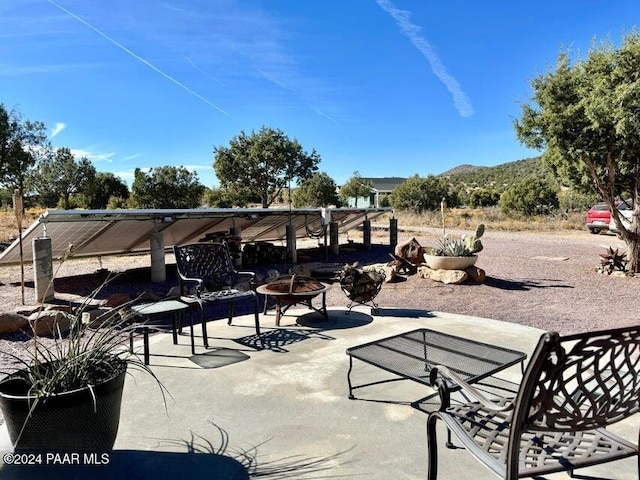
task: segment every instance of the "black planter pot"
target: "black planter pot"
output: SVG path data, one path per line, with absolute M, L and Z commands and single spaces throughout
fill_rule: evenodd
M 26 395 L 24 381 L 11 379 L 0 382 L 0 405 L 12 443 L 16 451 L 33 450 L 80 451 L 105 452 L 111 451 L 115 442 L 119 424 L 121 400 L 126 370 L 126 362 L 122 361 L 122 370 L 112 378 L 91 388 L 93 392 L 87 387 L 39 399 L 33 408 L 36 397 Z

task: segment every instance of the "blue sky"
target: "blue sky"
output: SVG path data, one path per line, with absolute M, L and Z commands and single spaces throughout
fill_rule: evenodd
M 112 171 L 130 184 L 134 169 L 176 164 L 196 171 L 202 184 L 218 186 L 213 167 L 213 147 L 225 145 L 242 130 L 248 133 L 266 126 L 279 129 L 321 155 L 320 168 L 341 185 L 357 170 L 364 177 L 435 175 L 461 164 L 490 166 L 538 155 L 518 144 L 511 122 L 519 115 L 519 103 L 530 98 L 529 80 L 552 66 L 561 47 L 584 55 L 594 38 L 618 42 L 640 22 L 640 3 L 636 0 L 542 0 L 534 3 L 510 1 L 346 0 L 7 0 L 0 2 L 0 103 L 19 110 L 26 119 L 45 122 L 54 147 L 70 147 L 78 157 L 87 156 L 99 171 Z

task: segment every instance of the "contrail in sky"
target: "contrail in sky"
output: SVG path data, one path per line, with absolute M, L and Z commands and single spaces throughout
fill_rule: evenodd
M 46 0 L 52 5 L 59 9 L 86 26 L 140 62 L 146 65 L 150 68 L 170 81 L 225 115 L 229 116 L 229 114 L 225 111 L 207 99 L 164 72 L 126 47 L 104 33 L 84 20 L 80 17 L 51 0 Z
M 434 74 L 443 83 L 453 96 L 454 106 L 462 117 L 470 117 L 474 112 L 473 106 L 457 80 L 450 75 L 431 45 L 420 33 L 421 28 L 410 20 L 411 13 L 407 11 L 397 9 L 389 0 L 376 0 L 379 6 L 394 18 L 403 33 L 424 56 L 428 61 Z

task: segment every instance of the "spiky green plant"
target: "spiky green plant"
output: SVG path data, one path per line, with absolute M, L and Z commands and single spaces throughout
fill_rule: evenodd
M 166 389 L 153 372 L 137 355 L 130 353 L 126 345 L 131 334 L 135 334 L 139 331 L 140 323 L 134 324 L 130 322 L 124 312 L 135 300 L 107 312 L 96 320 L 109 320 L 104 327 L 94 329 L 82 321 L 82 315 L 94 301 L 101 290 L 117 276 L 111 275 L 76 308 L 70 314 L 70 334 L 65 338 L 57 324 L 53 344 L 45 344 L 41 342 L 33 326 L 37 320 L 32 324 L 33 336 L 33 344 L 20 355 L 11 355 L 20 367 L 11 371 L 1 370 L 0 373 L 7 375 L 6 380 L 16 379 L 24 384 L 24 394 L 33 397 L 38 401 L 52 395 L 87 387 L 91 388 L 118 375 L 128 366 L 144 371 L 149 374 L 156 380 L 165 399 Z M 72 251 L 71 245 L 56 272 Z M 43 311 L 45 305 L 41 304 L 38 312 Z
M 610 246 L 604 254 L 600 254 L 601 260 L 601 267 L 603 271 L 609 274 L 616 270 L 625 272 L 628 261 L 626 257 L 626 253 L 620 252 L 618 248 L 614 249 Z
M 445 234 L 443 238 L 439 243 L 432 251 L 432 255 L 443 256 L 450 256 L 459 257 L 470 256 L 481 251 L 483 247 L 480 239 L 484 233 L 485 229 L 484 224 L 480 224 L 477 228 L 474 236 L 463 235 L 459 238 L 455 238 Z

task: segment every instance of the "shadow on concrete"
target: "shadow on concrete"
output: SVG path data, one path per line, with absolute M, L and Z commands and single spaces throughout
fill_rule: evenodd
M 557 282 L 557 280 L 547 280 L 545 283 L 537 281 L 514 281 L 493 277 L 487 277 L 484 283 L 484 285 L 505 290 L 513 290 L 526 291 L 539 288 L 575 288 L 570 285 L 564 285 L 550 282 Z
M 373 321 L 373 316 L 361 312 L 353 311 L 349 312 L 345 310 L 327 310 L 328 318 L 326 321 L 320 313 L 312 312 L 298 317 L 296 323 L 301 326 L 322 330 L 329 330 L 353 328 L 360 327 L 368 324 Z
M 221 480 L 245 480 L 250 478 L 247 470 L 241 462 L 229 456 L 212 453 L 141 451 L 137 450 L 115 450 L 107 454 L 95 454 L 95 461 L 107 462 L 107 464 L 88 464 L 89 457 L 85 458 L 84 453 L 61 454 L 56 464 L 54 458 L 47 458 L 52 452 L 41 452 L 43 462 L 39 465 L 5 465 L 0 472 L 4 480 L 42 479 L 51 480 L 80 480 L 135 479 L 139 480 L 176 479 L 198 479 L 213 478 Z M 74 464 L 59 464 L 66 460 Z M 77 455 L 77 462 L 75 457 L 70 455 Z
M 183 447 L 190 453 L 196 453 L 208 455 L 225 455 L 233 459 L 243 466 L 249 477 L 237 477 L 244 478 L 284 479 L 290 478 L 294 479 L 341 478 L 342 476 L 329 472 L 335 470 L 338 463 L 342 469 L 351 462 L 342 458 L 353 448 L 324 457 L 311 457 L 303 455 L 290 455 L 280 458 L 263 462 L 261 458 L 260 449 L 266 445 L 268 441 L 246 448 L 238 449 L 231 446 L 229 432 L 212 422 L 208 422 L 218 431 L 219 440 L 215 443 L 204 437 L 191 432 L 191 438 L 187 440 L 169 441 L 168 443 L 174 447 Z M 203 478 L 219 478 L 215 476 L 204 475 Z M 345 473 L 345 478 L 352 477 Z M 268 456 L 273 459 L 273 454 Z
M 251 335 L 234 339 L 232 340 L 241 345 L 251 348 L 256 351 L 263 350 L 270 350 L 277 353 L 285 353 L 289 351 L 285 347 L 304 341 L 310 338 L 318 338 L 326 340 L 333 340 L 333 337 L 321 334 L 318 330 L 295 330 L 283 328 L 277 328 L 264 333 Z
M 433 318 L 434 316 L 430 311 L 421 309 L 394 308 L 378 307 L 376 315 L 379 316 L 385 316 L 405 318 Z
M 247 360 L 251 357 L 239 350 L 226 348 L 215 348 L 202 354 L 192 355 L 189 360 L 202 368 L 209 369 L 223 367 Z

